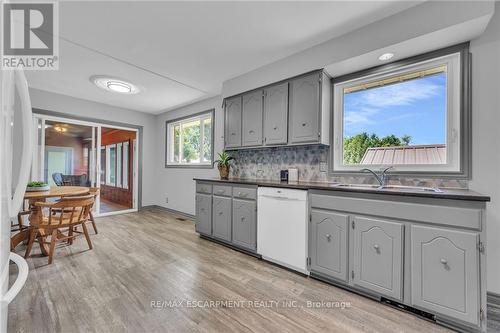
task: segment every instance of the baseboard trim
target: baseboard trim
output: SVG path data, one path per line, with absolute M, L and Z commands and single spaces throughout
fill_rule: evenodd
M 142 210 L 151 209 L 155 209 L 164 211 L 168 212 L 172 214 L 178 215 L 190 220 L 194 221 L 196 216 L 186 213 L 176 210 L 164 207 L 157 205 L 147 205 L 149 206 L 144 206 L 140 209 Z
M 500 294 L 495 293 L 491 292 L 487 292 L 487 316 L 488 320 L 493 320 L 497 322 L 500 322 Z

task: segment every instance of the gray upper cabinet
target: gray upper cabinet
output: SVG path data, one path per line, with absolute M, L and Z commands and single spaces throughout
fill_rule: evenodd
M 290 81 L 289 112 L 289 123 L 290 143 L 302 143 L 315 142 L 319 141 L 320 133 L 319 129 L 320 103 L 320 75 L 317 73 L 299 78 Z
M 288 141 L 288 82 L 270 87 L 264 90 L 264 136 L 266 145 L 286 144 Z
M 242 146 L 257 146 L 262 145 L 263 138 L 262 134 L 263 120 L 263 91 L 259 90 L 242 96 Z
M 242 100 L 241 95 L 237 97 L 226 100 L 225 123 L 225 145 L 227 148 L 236 147 L 240 147 L 242 142 L 241 128 L 242 124 Z
M 309 245 L 309 252 L 311 259 L 311 264 L 310 269 L 315 271 L 343 281 L 347 281 L 347 254 L 348 248 L 347 243 L 348 221 L 348 215 L 331 212 L 316 210 L 313 209 L 311 213 L 311 225 Z
M 465 231 L 452 230 L 416 225 L 411 226 L 411 285 L 412 305 L 431 310 L 444 315 L 476 325 L 479 323 L 480 286 L 479 271 L 479 253 L 477 246 L 479 239 L 478 233 Z
M 402 249 L 403 237 L 403 225 L 400 223 L 366 217 L 354 216 L 353 219 L 354 226 L 353 235 L 353 266 L 354 272 L 353 283 L 358 286 L 371 290 L 394 299 L 402 300 L 402 287 L 403 267 L 402 263 L 403 255 Z
M 209 194 L 196 194 L 196 223 L 195 228 L 198 233 L 206 235 L 211 235 L 212 231 L 212 196 Z
M 317 144 L 328 145 L 330 132 L 331 84 L 330 77 L 324 72 L 320 70 L 295 77 L 285 81 L 264 87 L 225 99 L 225 149 L 238 149 L 265 146 Z
M 256 221 L 256 202 L 247 200 L 233 199 L 233 209 L 232 242 L 235 244 L 247 249 L 255 251 L 257 246 L 256 239 L 257 226 Z
M 212 235 L 217 238 L 230 242 L 231 240 L 231 212 L 231 198 L 224 197 L 220 197 L 213 195 L 213 231 Z

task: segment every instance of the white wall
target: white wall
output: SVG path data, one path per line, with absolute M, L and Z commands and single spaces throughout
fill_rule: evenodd
M 158 152 L 156 158 L 157 174 L 155 182 L 156 195 L 158 199 L 157 205 L 194 215 L 195 213 L 195 186 L 194 177 L 216 177 L 218 173 L 217 169 L 173 168 L 165 168 L 165 153 L 166 121 L 212 109 L 215 109 L 215 115 L 214 156 L 223 149 L 223 111 L 221 107 L 222 101 L 220 95 L 212 98 L 171 111 L 159 115 L 156 120 L 156 137 Z M 168 203 L 166 203 L 166 197 L 168 197 Z
M 156 127 L 154 115 L 115 107 L 90 101 L 34 89 L 30 89 L 30 94 L 32 107 L 66 114 L 67 116 L 95 118 L 105 121 L 117 122 L 141 126 L 143 126 L 143 164 L 142 187 L 142 206 L 156 204 L 156 200 L 155 193 L 150 189 L 154 188 L 155 178 L 155 161 L 157 153 L 157 146 L 155 142 Z
M 487 272 L 487 290 L 500 294 L 500 171 L 500 133 L 499 129 L 500 123 L 500 85 L 498 79 L 500 75 L 500 5 L 497 1 L 494 15 L 484 34 L 471 42 L 472 64 L 472 123 L 473 148 L 472 146 L 473 161 L 472 165 L 473 177 L 469 188 L 492 197 L 487 209 L 487 257 L 488 261 Z

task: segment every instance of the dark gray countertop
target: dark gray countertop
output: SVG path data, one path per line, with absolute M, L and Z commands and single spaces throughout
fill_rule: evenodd
M 442 193 L 430 191 L 425 191 L 416 189 L 396 188 L 381 189 L 377 188 L 342 187 L 338 187 L 338 183 L 316 182 L 304 182 L 302 181 L 289 183 L 271 180 L 249 179 L 245 179 L 233 178 L 226 180 L 215 178 L 194 178 L 194 180 L 201 181 L 206 181 L 230 184 L 242 184 L 262 186 L 280 187 L 281 188 L 326 190 L 346 192 L 363 193 L 391 195 L 415 197 L 421 197 L 441 199 L 446 199 L 489 202 L 491 197 L 480 194 L 476 192 L 464 189 L 441 189 Z

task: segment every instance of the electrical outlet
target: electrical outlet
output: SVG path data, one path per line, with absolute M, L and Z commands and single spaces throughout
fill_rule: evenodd
M 319 166 L 320 172 L 326 172 L 327 170 L 327 163 L 325 162 L 320 162 Z
M 168 203 L 169 201 L 168 197 L 165 198 L 165 203 Z
M 259 162 L 257 166 L 257 170 L 259 171 L 262 171 L 263 169 L 263 163 Z

